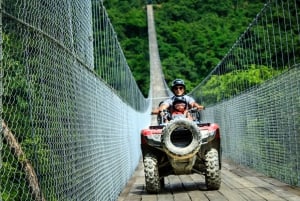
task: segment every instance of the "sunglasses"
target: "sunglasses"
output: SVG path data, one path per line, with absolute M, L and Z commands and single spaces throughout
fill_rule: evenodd
M 174 90 L 179 90 L 177 89 L 182 90 L 185 88 L 181 86 L 177 87 L 174 87 Z

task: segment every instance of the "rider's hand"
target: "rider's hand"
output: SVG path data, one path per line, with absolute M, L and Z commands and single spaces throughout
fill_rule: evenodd
M 151 115 L 159 114 L 160 111 L 156 108 L 157 109 L 155 109 L 151 111 Z
M 204 110 L 206 108 L 203 106 L 199 105 L 198 107 L 197 105 L 197 110 Z

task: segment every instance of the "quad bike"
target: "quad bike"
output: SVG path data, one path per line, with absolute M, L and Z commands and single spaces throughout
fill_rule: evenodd
M 219 126 L 214 123 L 202 123 L 200 120 L 200 112 L 195 109 L 190 109 L 189 112 L 192 116 L 192 120 L 186 118 L 181 116 L 175 117 L 171 117 L 170 111 L 164 111 L 164 115 L 158 114 L 158 125 L 152 126 L 141 131 L 141 147 L 142 151 L 145 177 L 146 189 L 147 193 L 159 193 L 164 186 L 164 177 L 170 175 L 193 174 L 193 173 L 205 175 L 205 183 L 208 190 L 216 190 L 220 188 L 221 180 L 221 150 Z

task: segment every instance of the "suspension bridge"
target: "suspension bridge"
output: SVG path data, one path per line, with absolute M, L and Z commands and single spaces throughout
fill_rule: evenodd
M 203 121 L 214 122 L 220 124 L 223 150 L 222 180 L 221 189 L 214 191 L 206 191 L 203 175 L 194 175 L 170 176 L 165 179 L 165 190 L 159 194 L 146 194 L 140 148 L 140 130 L 156 122 L 156 118 L 150 116 L 151 110 L 170 93 L 163 76 L 157 45 L 152 5 L 147 5 L 148 32 L 149 38 L 151 88 L 148 99 L 142 95 L 132 75 L 102 1 L 98 0 L 84 1 L 35 1 L 31 0 L 15 1 L 2 0 L 1 4 L 1 112 L 2 128 L 0 146 L 1 201 L 24 200 L 84 200 L 99 201 L 114 200 L 123 201 L 146 200 L 150 201 L 159 200 L 233 200 L 300 200 L 300 153 L 299 118 L 300 104 L 299 43 L 300 39 L 299 16 L 299 5 L 297 1 L 269 1 L 216 67 L 190 94 L 198 101 L 208 106 L 202 115 Z M 265 82 L 257 83 L 243 78 L 245 72 L 263 77 Z M 223 91 L 214 90 L 224 88 L 224 82 L 229 76 L 237 78 Z

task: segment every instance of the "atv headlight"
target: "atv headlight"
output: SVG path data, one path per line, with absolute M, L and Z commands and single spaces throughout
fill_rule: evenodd
M 161 141 L 161 135 L 160 134 L 156 134 L 151 136 L 152 140 L 159 142 Z
M 210 135 L 209 134 L 208 130 L 201 130 L 201 138 L 204 139 L 202 138 L 206 138 Z
M 215 130 L 209 131 L 211 130 L 201 130 L 202 143 L 206 143 L 212 140 L 213 139 L 214 139 L 216 132 Z

